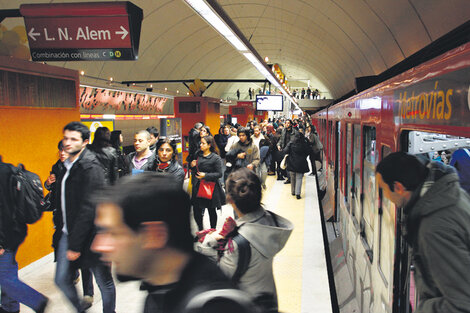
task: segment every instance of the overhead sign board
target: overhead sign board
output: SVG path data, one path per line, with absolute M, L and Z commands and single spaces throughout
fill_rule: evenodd
M 140 8 L 129 2 L 90 2 L 88 3 L 41 4 L 24 4 L 20 6 L 20 13 L 24 17 L 30 50 L 33 61 L 72 61 L 135 60 L 138 56 L 140 33 L 143 13 Z

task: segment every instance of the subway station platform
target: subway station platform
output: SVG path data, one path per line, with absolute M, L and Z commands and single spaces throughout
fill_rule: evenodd
M 262 201 L 265 208 L 291 220 L 294 224 L 294 229 L 285 247 L 274 259 L 274 274 L 276 282 L 280 312 L 299 313 L 319 312 L 324 313 L 332 312 L 330 293 L 323 240 L 320 212 L 317 196 L 317 190 L 314 176 L 304 175 L 301 199 L 297 199 L 291 195 L 290 186 L 282 181 L 277 181 L 275 176 L 268 176 Z M 34 288 L 49 297 L 50 301 L 45 313 L 74 313 L 73 309 L 54 283 L 55 266 L 52 253 L 20 270 L 20 278 Z M 121 283 L 115 280 L 117 291 L 117 298 L 116 313 L 142 313 L 146 292 L 139 291 L 139 282 L 133 282 Z M 95 313 L 102 313 L 102 303 L 99 290 L 95 283 L 95 293 L 93 306 L 86 312 Z M 218 226 L 222 225 L 227 216 L 233 215 L 231 206 L 226 204 L 219 213 Z M 33 312 L 30 308 L 21 305 L 20 313 Z M 208 213 L 204 215 L 204 226 L 209 227 Z M 81 283 L 77 283 L 77 287 L 81 295 Z

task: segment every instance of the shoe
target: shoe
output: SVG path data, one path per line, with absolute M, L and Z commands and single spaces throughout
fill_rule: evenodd
M 278 181 L 282 181 L 284 179 L 282 177 L 278 177 L 277 179 Z
M 293 197 L 294 195 L 295 197 L 295 193 L 291 193 Z
M 262 189 L 266 190 L 266 185 L 264 183 L 262 186 Z
M 36 313 L 44 313 L 49 301 L 50 300 L 46 297 L 45 297 L 41 304 L 36 311 Z
M 301 199 L 301 196 L 300 195 L 296 195 L 297 200 L 298 199 Z
M 287 180 L 283 183 L 286 184 L 290 184 L 292 182 L 289 180 Z
M 85 295 L 87 296 L 84 296 L 81 302 L 81 311 L 85 311 L 89 309 L 93 304 L 93 296 Z
M 315 176 L 315 173 L 313 171 L 308 175 L 311 176 Z
M 272 176 L 275 175 L 275 172 L 268 172 L 267 174 L 268 176 Z

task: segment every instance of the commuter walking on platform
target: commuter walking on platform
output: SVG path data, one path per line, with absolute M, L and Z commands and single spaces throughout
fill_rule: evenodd
M 311 153 L 309 156 L 312 171 L 310 175 L 314 176 L 316 172 L 316 166 L 315 161 L 319 161 L 321 164 L 321 154 L 323 147 L 318 137 L 318 136 L 311 125 L 308 125 L 306 129 L 305 137 L 307 138 L 311 146 Z
M 264 209 L 261 204 L 262 193 L 260 179 L 253 171 L 243 168 L 231 173 L 226 181 L 227 200 L 233 207 L 238 217 L 234 230 L 227 234 L 221 234 L 224 230 L 210 233 L 205 236 L 204 241 L 196 246 L 198 251 L 218 261 L 218 265 L 227 276 L 243 290 L 250 294 L 254 302 L 264 308 L 263 312 L 278 312 L 278 308 L 276 287 L 273 275 L 273 258 L 285 245 L 293 229 L 293 224 L 285 218 Z M 227 241 L 220 257 L 220 245 L 218 241 L 222 239 Z
M 95 206 L 92 200 L 93 193 L 100 189 L 105 183 L 104 173 L 99 162 L 93 153 L 86 148 L 90 137 L 90 132 L 86 126 L 78 122 L 71 122 L 64 127 L 63 138 L 64 151 L 69 154 L 69 158 L 64 162 L 65 169 L 56 180 L 57 185 L 55 205 L 57 209 L 58 219 L 57 229 L 61 231 L 57 253 L 57 263 L 55 279 L 56 284 L 75 308 L 77 312 L 83 312 L 87 304 L 81 303 L 73 282 L 73 275 L 78 267 L 91 268 L 101 292 L 104 313 L 114 313 L 116 297 L 115 289 L 110 267 L 98 260 L 97 256 L 90 251 L 90 246 L 95 234 L 95 229 L 93 223 L 95 212 Z
M 190 163 L 197 158 L 197 151 L 199 150 L 200 136 L 200 131 L 204 124 L 200 122 L 196 122 L 198 123 L 195 123 L 193 128 L 189 131 L 188 138 L 189 147 L 188 150 L 188 155 L 186 159 L 186 162 Z
M 200 153 L 197 159 L 192 161 L 190 165 L 192 170 L 192 201 L 194 213 L 194 218 L 199 230 L 203 230 L 203 217 L 204 209 L 207 208 L 209 212 L 210 224 L 211 228 L 217 227 L 217 214 L 216 209 L 220 209 L 225 203 L 225 194 L 220 184 L 219 179 L 223 176 L 222 169 L 222 163 L 217 151 L 216 143 L 212 136 L 206 136 L 201 138 L 200 149 Z M 203 190 L 207 192 L 205 194 Z
M 140 175 L 124 178 L 102 196 L 98 205 L 95 222 L 101 231 L 97 235 L 93 243 L 93 250 L 102 253 L 105 262 L 114 262 L 118 278 L 123 281 L 134 280 L 145 281 L 140 288 L 147 291 L 147 295 L 143 313 L 157 313 L 252 312 L 250 309 L 234 310 L 234 302 L 228 299 L 232 293 L 238 294 L 242 291 L 233 290 L 230 282 L 217 266 L 206 257 L 194 251 L 190 225 L 190 203 L 189 196 L 171 176 L 157 173 L 147 172 Z M 197 310 L 191 305 L 199 302 L 206 310 Z M 217 305 L 219 310 L 210 310 L 213 305 Z M 217 292 L 222 288 L 224 292 Z
M 117 181 L 118 177 L 118 155 L 115 149 L 111 146 L 110 139 L 111 133 L 107 127 L 100 127 L 96 129 L 93 142 L 88 147 L 95 155 L 98 160 L 102 166 L 105 176 L 105 180 L 107 184 L 113 184 Z
M 64 149 L 62 140 L 58 143 L 59 159 L 53 166 L 49 176 L 44 184 L 45 188 L 49 191 L 49 207 L 44 209 L 53 212 L 53 222 L 55 230 L 52 239 L 52 246 L 54 249 L 54 260 L 56 263 L 57 259 L 58 244 L 62 231 L 59 225 L 62 225 L 60 217 L 55 206 L 57 194 L 57 188 L 56 179 L 61 176 L 65 168 L 63 162 L 70 156 Z M 88 268 L 81 268 L 80 270 L 82 277 L 82 284 L 84 297 L 83 298 L 83 302 L 86 306 L 91 307 L 93 303 L 94 291 L 92 271 Z M 73 275 L 78 278 L 80 274 L 77 270 Z
M 150 137 L 150 144 L 149 148 L 152 152 L 156 153 L 156 145 L 158 141 L 159 137 L 159 133 L 155 126 L 151 126 L 146 129 L 148 133 L 149 131 Z
M 426 164 L 421 163 L 415 156 L 401 152 L 397 152 L 389 155 L 380 162 L 376 169 L 378 186 L 382 189 L 384 196 L 392 201 L 398 208 L 402 208 L 406 221 L 404 225 L 405 237 L 411 248 L 415 273 L 415 281 L 419 302 L 415 313 L 451 313 L 470 312 L 470 251 L 469 241 L 470 235 L 470 196 L 460 187 L 459 178 L 454 168 L 437 161 L 431 161 Z M 406 268 L 411 268 L 409 263 Z
M 183 186 L 184 182 L 185 173 L 182 167 L 179 163 L 176 158 L 177 152 L 176 142 L 167 138 L 158 140 L 156 147 L 157 155 L 155 166 L 155 171 L 172 175 L 181 187 Z
M 250 137 L 250 131 L 247 127 L 245 128 L 239 128 L 237 132 L 239 139 L 237 143 L 233 144 L 230 150 L 226 155 L 227 160 L 232 164 L 232 171 L 239 168 L 246 167 L 251 170 L 256 171 L 256 169 L 259 164 L 260 157 L 259 156 L 259 150 Z
M 283 150 L 283 154 L 288 154 L 287 161 L 287 171 L 289 172 L 291 183 L 291 191 L 292 195 L 295 195 L 297 199 L 301 199 L 301 192 L 303 177 L 305 173 L 309 171 L 308 163 L 307 162 L 307 158 L 311 153 L 312 148 L 302 133 L 298 132 L 294 134 L 293 140 L 291 140 Z
M 288 143 L 292 140 L 294 136 L 298 131 L 294 129 L 292 120 L 288 119 L 285 123 L 285 127 L 282 131 L 280 138 L 277 145 L 278 145 L 278 149 L 279 151 L 284 151 Z M 285 184 L 289 184 L 291 181 L 290 175 L 284 171 L 282 175 L 287 176 L 287 181 L 286 179 Z M 280 157 L 281 161 L 285 154 L 284 152 L 283 152 L 283 153 Z
M 136 151 L 129 154 L 128 157 L 129 170 L 127 171 L 132 175 L 140 173 L 144 171 L 151 171 L 155 161 L 155 153 L 150 150 L 151 139 L 151 135 L 145 130 L 141 130 L 135 134 L 134 139 L 134 147 Z
M 27 225 L 14 216 L 14 212 L 15 204 L 11 193 L 10 178 L 13 174 L 13 165 L 4 163 L 0 160 L 0 278 L 1 302 L 0 313 L 19 312 L 20 306 L 20 302 L 37 312 L 43 313 L 49 300 L 43 295 L 27 285 L 18 278 L 18 265 L 16 261 L 16 256 L 18 248 L 25 238 L 27 233 Z
M 123 141 L 123 137 L 121 131 L 119 130 L 115 130 L 111 132 L 110 142 L 112 147 L 115 148 L 116 152 L 118 156 L 118 177 L 122 177 L 128 174 L 129 167 L 127 158 L 123 151 L 122 145 Z

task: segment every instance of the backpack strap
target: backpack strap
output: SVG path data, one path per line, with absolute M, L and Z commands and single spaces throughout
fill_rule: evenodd
M 251 259 L 251 251 L 250 244 L 247 239 L 242 236 L 239 232 L 233 239 L 237 243 L 239 255 L 238 260 L 237 268 L 232 278 L 232 282 L 235 284 L 239 283 L 240 279 L 246 272 Z

